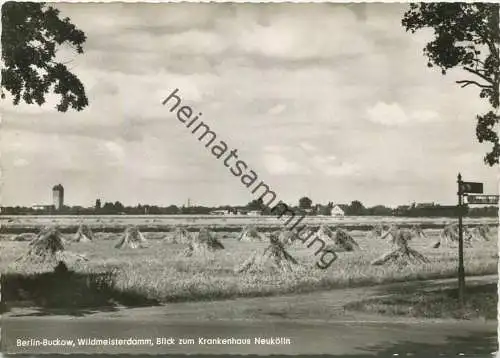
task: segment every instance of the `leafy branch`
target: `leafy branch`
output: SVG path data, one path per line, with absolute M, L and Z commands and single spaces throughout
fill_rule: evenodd
M 60 19 L 58 10 L 44 3 L 22 2 L 11 2 L 3 3 L 2 10 L 2 24 L 3 28 L 1 37 L 3 62 L 1 86 L 2 92 L 0 97 L 5 98 L 5 90 L 13 96 L 13 102 L 16 106 L 22 101 L 28 104 L 36 103 L 41 106 L 45 103 L 45 97 L 50 91 L 60 96 L 60 101 L 56 107 L 58 111 L 66 112 L 70 107 L 79 111 L 88 105 L 84 86 L 78 78 L 66 67 L 66 63 L 55 61 L 57 47 L 64 44 L 72 48 L 79 54 L 83 53 L 83 44 L 86 39 L 84 32 L 78 29 L 71 23 L 69 18 Z

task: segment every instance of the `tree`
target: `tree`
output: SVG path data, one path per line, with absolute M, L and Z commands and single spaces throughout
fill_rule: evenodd
M 392 214 L 392 209 L 384 206 L 382 205 L 377 205 L 373 207 L 372 207 L 367 210 L 368 211 L 370 215 L 381 216 L 391 216 Z
M 100 210 L 101 208 L 101 200 L 99 199 L 97 199 L 95 203 L 95 210 Z
M 413 33 L 423 28 L 432 28 L 434 32 L 434 40 L 428 43 L 424 49 L 424 54 L 428 59 L 428 67 L 438 66 L 444 76 L 450 68 L 459 67 L 474 77 L 457 81 L 461 87 L 474 86 L 478 88 L 480 98 L 487 99 L 492 108 L 488 113 L 477 116 L 476 136 L 480 143 L 491 142 L 493 146 L 491 152 L 487 153 L 484 158 L 485 163 L 491 166 L 499 163 L 500 147 L 497 131 L 500 118 L 498 114 L 499 102 L 500 62 L 498 46 L 500 42 L 499 17 L 499 5 L 495 3 L 460 3 L 411 3 L 410 8 L 404 15 L 402 23 L 406 30 Z
M 330 203 L 326 205 L 318 205 L 317 208 L 316 215 L 324 215 L 328 216 L 331 215 L 332 206 L 330 206 Z
M 117 213 L 123 212 L 124 210 L 124 206 L 121 202 L 117 201 L 113 204 L 114 211 Z
M 177 214 L 179 213 L 179 209 L 178 207 L 174 205 L 171 205 L 166 208 L 165 209 L 164 213 L 167 214 Z
M 356 200 L 352 201 L 349 207 L 348 212 L 351 215 L 361 215 L 365 214 L 365 210 L 366 210 L 364 206 L 360 201 Z
M 310 209 L 312 205 L 312 200 L 310 198 L 306 197 L 303 197 L 299 199 L 299 208 L 302 209 Z
M 45 95 L 52 91 L 61 98 L 56 107 L 59 112 L 66 112 L 69 107 L 80 111 L 89 104 L 82 82 L 62 63 L 56 61 L 57 47 L 64 44 L 74 48 L 78 54 L 84 53 L 82 46 L 86 39 L 84 32 L 78 29 L 71 23 L 69 18 L 59 19 L 59 10 L 43 3 L 25 2 L 9 2 L 2 4 L 2 33 L 1 38 L 3 63 L 1 86 L 1 98 L 5 98 L 4 90 L 9 92 L 13 97 L 13 102 L 16 106 L 21 100 L 28 104 L 36 103 L 40 106 L 45 103 Z
M 106 202 L 103 206 L 102 209 L 102 213 L 107 214 L 111 214 L 115 213 L 115 211 L 114 204 L 110 202 Z
M 257 199 L 253 200 L 246 205 L 247 209 L 252 210 L 262 210 L 266 207 L 265 206 L 261 197 Z

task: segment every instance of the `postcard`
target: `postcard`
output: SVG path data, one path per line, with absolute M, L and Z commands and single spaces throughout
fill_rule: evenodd
M 8 357 L 55 355 L 211 355 L 371 357 L 493 357 L 497 351 L 499 100 L 499 4 L 493 3 L 302 3 L 94 2 L 42 3 L 9 1 L 2 4 L 2 57 L 0 151 L 1 183 L 0 214 L 1 352 Z

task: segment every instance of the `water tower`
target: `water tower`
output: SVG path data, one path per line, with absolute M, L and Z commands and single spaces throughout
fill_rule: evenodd
M 60 210 L 63 208 L 64 202 L 64 190 L 63 185 L 59 184 L 55 186 L 54 186 L 52 190 L 53 190 L 53 204 L 55 208 L 55 210 Z

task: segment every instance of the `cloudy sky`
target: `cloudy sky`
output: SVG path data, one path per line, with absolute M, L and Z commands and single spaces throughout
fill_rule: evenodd
M 475 114 L 484 112 L 486 107 L 474 88 L 461 89 L 453 82 L 463 74 L 458 71 L 443 77 L 438 70 L 428 69 L 421 50 L 431 33 L 411 34 L 405 32 L 400 23 L 405 4 L 162 4 L 88 4 L 58 4 L 63 16 L 68 16 L 88 36 L 82 56 L 63 48 L 59 53 L 85 85 L 90 104 L 83 112 L 58 113 L 50 104 L 43 107 L 23 105 L 13 106 L 2 100 L 2 127 L 0 140 L 3 205 L 28 205 L 51 202 L 51 187 L 59 182 L 65 187 L 67 204 L 91 206 L 97 198 L 129 204 L 183 205 L 190 198 L 192 203 L 201 205 L 244 204 L 255 198 L 161 103 L 174 88 L 178 88 L 184 102 L 203 115 L 204 121 L 246 161 L 282 200 L 294 203 L 304 194 L 321 203 L 360 200 L 366 205 L 394 205 L 421 202 L 455 203 L 456 197 L 456 174 L 461 171 L 465 179 L 483 181 L 486 193 L 497 193 L 497 170 L 484 166 L 482 158 L 488 148 L 475 140 Z

